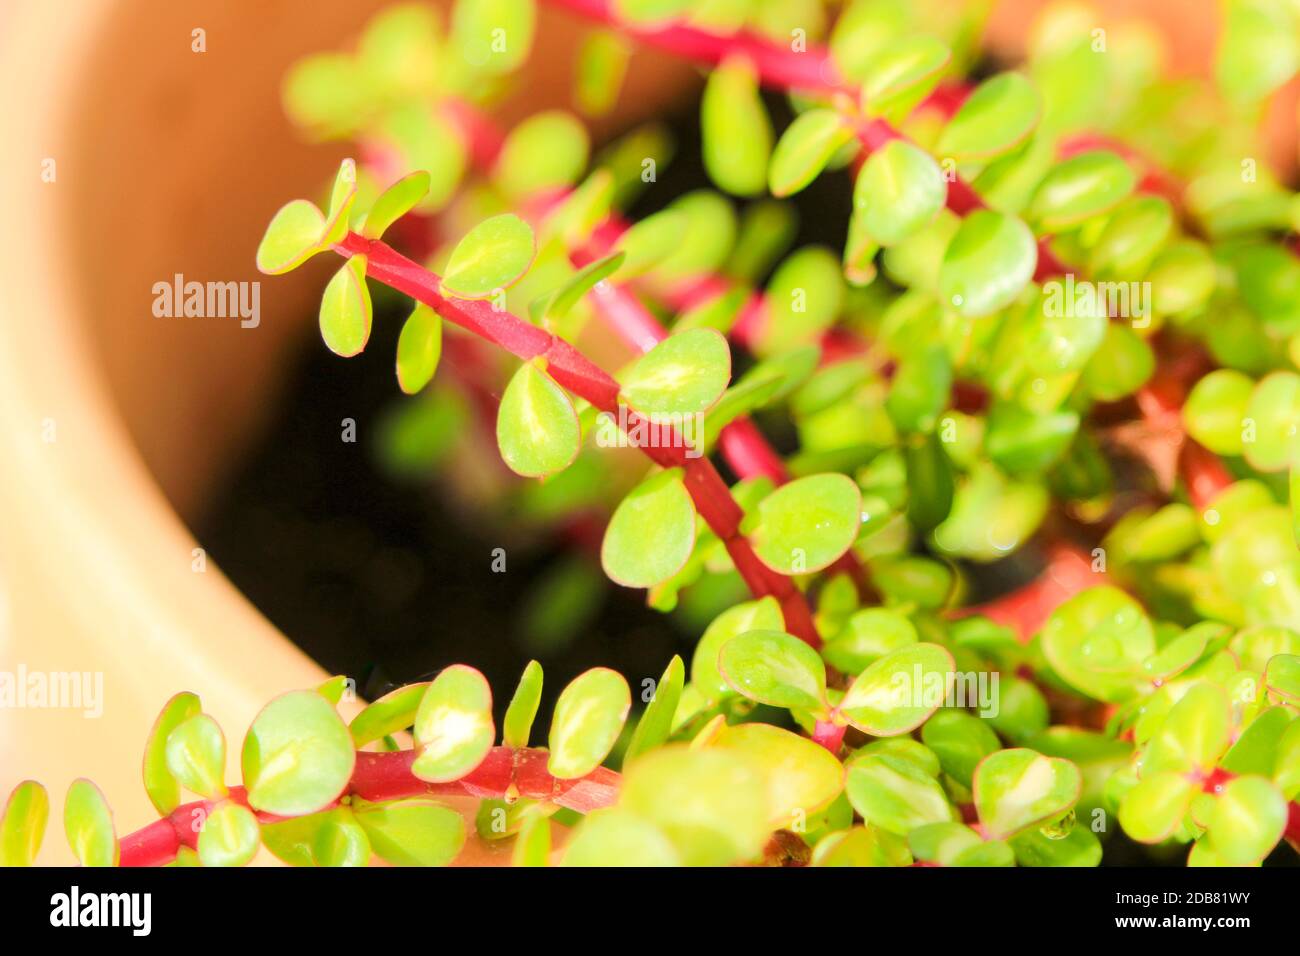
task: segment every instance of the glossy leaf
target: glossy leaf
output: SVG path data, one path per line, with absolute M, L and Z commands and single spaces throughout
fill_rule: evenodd
M 212 798 L 225 795 L 224 775 L 226 748 L 224 736 L 216 721 L 206 714 L 199 714 L 185 720 L 173 729 L 167 738 L 165 756 L 168 769 L 181 786 L 203 797 Z
M 510 197 L 522 199 L 546 190 L 573 185 L 579 178 L 586 166 L 589 147 L 588 135 L 583 124 L 570 114 L 560 109 L 535 114 L 516 126 L 506 138 L 496 163 L 494 178 L 498 186 Z
M 728 58 L 709 73 L 701 101 L 701 120 L 703 160 L 710 177 L 719 187 L 736 195 L 747 196 L 761 193 L 767 185 L 767 169 L 772 147 L 771 125 L 759 94 L 757 78 L 753 65 L 745 57 Z
M 665 833 L 649 821 L 625 809 L 612 807 L 596 810 L 586 815 L 566 843 L 561 865 L 567 867 L 672 867 L 681 865 L 679 854 Z
M 1088 589 L 1065 602 L 1052 613 L 1041 633 L 1042 648 L 1053 669 L 1075 688 L 1096 699 L 1110 701 L 1124 701 L 1136 691 L 1134 680 L 1144 660 L 1155 651 L 1155 643 L 1151 623 L 1141 608 L 1128 596 L 1114 587 L 1103 586 Z
M 612 749 L 621 732 L 631 705 L 630 689 L 622 674 L 606 668 L 593 668 L 576 677 L 561 693 L 556 704 L 550 728 L 548 770 L 558 779 L 571 779 L 584 776 L 598 767 Z
M 771 831 L 769 816 L 771 807 L 764 774 L 742 755 L 717 748 L 690 749 L 683 745 L 670 745 L 651 752 L 630 766 L 625 774 L 618 807 L 644 819 L 668 837 L 683 864 L 693 866 L 721 866 L 749 860 L 758 856 Z
M 242 773 L 249 804 L 254 809 L 284 816 L 310 814 L 330 804 L 348 785 L 355 763 L 355 753 L 350 733 L 332 706 L 320 695 L 311 691 L 295 691 L 279 696 L 266 705 L 254 720 L 244 740 L 241 758 Z
M 768 187 L 773 196 L 784 197 L 795 194 L 808 186 L 823 170 L 840 149 L 852 140 L 852 131 L 835 110 L 814 108 L 799 114 L 781 135 L 772 153 L 768 174 Z
M 352 721 L 349 728 L 355 747 L 360 748 L 367 744 L 411 727 L 414 723 L 420 702 L 428 686 L 427 681 L 408 685 L 395 689 L 367 706 Z
M 440 672 L 425 691 L 417 713 L 414 730 L 419 753 L 412 765 L 412 773 L 420 779 L 434 783 L 456 780 L 473 771 L 486 757 L 495 740 L 495 727 L 492 716 L 492 696 L 487 681 L 479 671 L 464 665 L 453 665 Z
M 197 840 L 197 851 L 202 865 L 206 867 L 237 867 L 246 865 L 254 858 L 260 845 L 260 827 L 254 814 L 247 808 L 227 800 L 215 807 L 205 818 Z
M 429 192 L 431 178 L 428 172 L 420 170 L 400 178 L 379 195 L 366 214 L 361 232 L 366 238 L 379 239 L 388 228 L 418 205 Z
M 964 217 L 944 253 L 939 275 L 939 286 L 943 300 L 963 316 L 974 318 L 988 315 L 1002 309 L 1016 299 L 1034 274 L 1037 263 L 1037 248 L 1030 229 L 1019 219 L 988 210 L 978 210 Z
M 947 195 L 947 184 L 938 165 L 930 155 L 916 146 L 903 140 L 892 140 L 871 154 L 857 176 L 853 198 L 855 213 L 861 216 L 862 229 L 879 245 L 890 246 L 903 240 L 933 220 L 944 206 Z
M 778 727 L 760 723 L 747 723 L 723 728 L 710 746 L 744 756 L 766 776 L 769 803 L 768 820 L 772 827 L 797 828 L 810 817 L 828 807 L 844 788 L 845 772 L 838 759 L 825 748 L 809 739 Z
M 1262 776 L 1245 776 L 1229 781 L 1217 798 L 1207 826 L 1210 847 L 1225 865 L 1251 865 L 1262 861 L 1279 842 L 1287 826 L 1288 814 L 1287 803 L 1274 785 Z
M 45 788 L 35 781 L 27 780 L 19 784 L 9 795 L 0 816 L 0 867 L 27 867 L 32 865 L 42 843 L 49 814 L 49 799 Z
M 973 785 L 973 800 L 987 836 L 994 839 L 1003 839 L 1063 814 L 1075 803 L 1080 793 L 1081 779 L 1078 769 L 1070 761 L 1045 756 L 1024 748 L 999 751 L 984 759 L 976 770 Z
M 414 394 L 420 391 L 432 380 L 439 363 L 442 347 L 442 318 L 424 303 L 418 303 L 402 327 L 397 346 L 396 371 L 399 386 L 405 394 Z
M 607 526 L 601 549 L 601 561 L 606 574 L 617 583 L 627 587 L 649 588 L 674 576 L 684 565 L 694 549 L 696 526 L 694 506 L 677 470 L 654 473 L 629 493 L 619 505 Z
M 1134 190 L 1137 177 L 1127 162 L 1114 153 L 1106 150 L 1091 150 L 1076 155 L 1056 165 L 1041 182 L 1029 205 L 1027 216 L 1042 232 L 1062 232 L 1115 207 Z
M 674 655 L 665 671 L 655 686 L 654 694 L 637 724 L 623 758 L 626 763 L 666 742 L 673 728 L 673 722 L 681 697 L 685 681 L 685 667 L 680 655 Z
M 354 797 L 352 807 L 356 823 L 364 830 L 370 847 L 376 855 L 394 865 L 435 867 L 448 865 L 459 854 L 466 840 L 465 822 L 461 814 L 426 797 L 420 797 L 374 803 Z
M 67 840 L 80 865 L 88 867 L 113 867 L 119 865 L 120 849 L 114 827 L 112 812 L 97 786 L 89 780 L 80 777 L 70 785 L 64 804 L 64 829 Z
M 482 221 L 467 234 L 452 251 L 442 278 L 442 289 L 446 293 L 459 298 L 478 299 L 490 297 L 498 290 L 508 288 L 526 272 L 533 261 L 535 250 L 533 231 L 527 223 L 514 214 L 501 214 Z
M 283 206 L 273 217 L 259 245 L 256 255 L 257 268 L 265 274 L 278 275 L 292 271 L 323 248 L 320 244 L 321 234 L 325 226 L 324 213 L 308 200 L 296 199 Z
M 930 35 L 919 34 L 900 38 L 887 46 L 866 63 L 862 77 L 862 110 L 869 116 L 883 116 L 893 121 L 903 118 L 932 91 L 951 59 L 951 52 L 944 43 Z
M 847 551 L 856 537 L 860 521 L 861 493 L 853 480 L 838 474 L 822 474 L 799 479 L 785 484 L 759 503 L 758 512 L 759 525 L 752 538 L 757 556 L 765 565 L 783 574 L 816 572 L 829 566 Z
M 502 459 L 512 471 L 526 477 L 540 477 L 563 470 L 571 464 L 580 450 L 581 432 L 578 418 L 572 403 L 564 390 L 533 362 L 524 362 L 507 385 L 498 407 L 497 440 Z
M 907 733 L 923 723 L 945 702 L 950 678 L 955 666 L 952 656 L 946 649 L 931 643 L 919 643 L 899 649 L 877 660 L 855 679 L 837 708 L 851 725 L 868 734 L 883 737 Z
M 172 730 L 201 711 L 201 704 L 198 696 L 188 692 L 183 692 L 174 696 L 164 705 L 151 730 L 146 744 L 143 765 L 144 785 L 152 804 L 161 816 L 169 815 L 180 803 L 180 785 L 167 766 L 166 745 Z
M 734 692 L 719 670 L 719 655 L 723 646 L 739 635 L 751 631 L 779 631 L 785 626 L 780 606 L 775 597 L 768 596 L 758 600 L 741 603 L 726 610 L 710 623 L 697 643 L 692 658 L 690 673 L 691 683 L 710 699 L 716 699 Z
M 772 706 L 820 712 L 825 706 L 826 684 L 825 667 L 819 654 L 804 641 L 780 631 L 755 630 L 741 634 L 722 645 L 718 660 L 719 670 L 729 685 L 739 693 L 749 698 Z
M 540 702 L 543 683 L 543 671 L 541 665 L 533 659 L 526 666 L 503 719 L 503 744 L 514 749 L 527 747 L 532 727 Z
M 373 313 L 371 299 L 366 283 L 366 256 L 354 255 L 341 266 L 327 285 L 323 293 L 319 315 L 319 325 L 322 338 L 329 349 L 342 357 L 350 357 L 364 350 L 370 336 Z
M 873 755 L 854 762 L 848 772 L 846 788 L 850 801 L 865 822 L 904 836 L 924 825 L 957 820 L 957 813 L 937 781 L 910 762 L 886 755 Z
M 635 410 L 647 415 L 696 414 L 705 412 L 716 403 L 726 388 L 731 374 L 731 354 L 725 339 L 714 329 L 698 328 L 672 335 L 657 344 L 621 375 L 620 396 Z
M 966 100 L 939 137 L 936 147 L 937 154 L 962 162 L 991 159 L 1009 152 L 1026 140 L 1037 125 L 1041 112 L 1041 103 L 1039 95 L 1030 81 L 1019 73 L 1002 73 L 983 82 Z
M 917 629 L 905 615 L 896 610 L 885 608 L 865 608 L 851 615 L 844 630 L 823 646 L 822 655 L 830 665 L 846 673 L 858 674 L 884 655 L 918 642 Z

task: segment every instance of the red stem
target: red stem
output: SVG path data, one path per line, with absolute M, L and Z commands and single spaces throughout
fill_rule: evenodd
M 803 53 L 743 30 L 729 35 L 713 34 L 691 27 L 673 23 L 647 26 L 620 20 L 612 9 L 609 0 L 551 0 L 552 5 L 617 28 L 621 33 L 689 60 L 715 65 L 733 54 L 749 59 L 763 84 L 776 89 L 826 93 L 844 92 L 854 96 L 855 90 L 841 78 L 824 48 L 811 43 Z
M 334 249 L 343 256 L 365 255 L 367 275 L 433 308 L 440 316 L 525 360 L 544 359 L 547 373 L 563 387 L 591 403 L 595 408 L 619 416 L 619 383 L 565 341 L 505 311 L 499 311 L 486 300 L 447 299 L 440 293 L 441 278 L 381 242 L 350 232 Z M 738 528 L 744 515 L 708 458 L 694 457 L 674 433 L 665 440 L 660 429 L 660 441 L 638 447 L 660 467 L 683 469 L 685 485 L 701 516 L 725 545 L 737 569 L 755 597 L 775 596 L 784 609 L 787 631 L 816 647 L 821 646 L 807 602 L 792 580 L 764 566 Z M 629 429 L 635 431 L 640 417 L 630 410 L 625 413 Z
M 570 780 L 555 779 L 547 769 L 548 753 L 544 750 L 518 750 L 498 745 L 473 772 L 457 781 L 435 784 L 418 779 L 410 770 L 417 751 L 359 752 L 351 781 L 342 795 L 328 806 L 336 806 L 348 796 L 376 802 L 430 795 L 543 800 L 582 813 L 612 805 L 617 796 L 620 774 L 601 766 L 588 775 Z M 160 866 L 174 859 L 181 846 L 195 848 L 202 823 L 215 805 L 215 801 L 201 800 L 180 806 L 169 815 L 121 839 L 121 867 Z M 231 787 L 228 799 L 247 808 L 247 795 L 244 787 Z M 274 823 L 287 818 L 255 810 L 261 823 Z

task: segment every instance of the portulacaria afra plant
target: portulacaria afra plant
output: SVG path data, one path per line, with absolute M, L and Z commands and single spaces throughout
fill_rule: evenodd
M 1228 0 L 1214 84 L 1166 78 L 1160 39 L 1141 25 L 1105 23 L 1077 4 L 1050 9 L 1033 31 L 1026 62 L 970 82 L 985 3 L 924 1 L 558 0 L 593 24 L 576 65 L 575 104 L 587 116 L 616 108 L 629 50 L 640 43 L 695 60 L 707 71 L 700 106 L 704 169 L 720 191 L 693 191 L 632 222 L 625 210 L 652 197 L 669 149 L 658 127 L 636 129 L 592 159 L 583 122 L 554 109 L 499 131 L 485 110 L 528 57 L 535 13 L 529 0 L 460 0 L 447 26 L 424 4 L 383 12 L 353 47 L 298 62 L 284 86 L 287 110 L 308 136 L 356 143 L 322 205 L 298 198 L 276 212 L 256 256 L 263 273 L 283 274 L 319 254 L 338 257 L 318 313 L 324 344 L 345 358 L 366 349 L 377 295 L 411 301 L 395 352 L 398 385 L 416 408 L 459 390 L 497 396 L 495 441 L 506 467 L 576 508 L 607 507 L 600 560 L 608 577 L 666 612 L 692 594 L 727 594 L 687 663 L 676 657 L 637 705 L 623 675 L 596 667 L 561 693 L 544 743 L 530 730 L 541 698 L 541 667 L 528 667 L 497 731 L 491 690 L 478 670 L 460 664 L 372 703 L 347 725 L 335 711 L 343 679 L 272 700 L 244 736 L 241 786 L 224 783 L 225 736 L 190 693 L 170 700 L 147 741 L 143 775 L 161 820 L 120 838 L 105 800 L 87 780 L 70 789 L 63 822 L 84 864 L 246 864 L 261 846 L 294 865 L 446 864 L 468 839 L 511 840 L 516 864 L 1094 865 L 1124 837 L 1196 865 L 1254 865 L 1300 839 L 1300 560 L 1294 522 L 1300 391 L 1300 267 L 1292 239 L 1298 200 L 1255 161 L 1261 104 L 1300 64 L 1300 15 L 1292 3 Z M 793 248 L 792 197 L 822 175 L 843 185 L 844 248 Z M 0 837 L 4 863 L 30 862 L 42 837 L 46 792 L 29 781 L 10 797 Z M 1006 566 L 1037 569 L 1030 582 L 975 603 Z M 777 131 L 760 87 L 785 95 L 795 119 Z M 441 801 L 451 794 L 482 801 L 473 822 Z M 778 453 L 759 422 L 778 422 L 794 450 Z M 445 340 L 454 380 L 433 387 Z M 629 488 L 626 451 L 643 455 Z

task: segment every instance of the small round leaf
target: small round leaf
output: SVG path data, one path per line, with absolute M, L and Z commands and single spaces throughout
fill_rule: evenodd
M 619 737 L 631 705 L 630 689 L 622 675 L 608 668 L 593 668 L 576 677 L 562 692 L 556 704 L 550 730 L 548 768 L 552 775 L 560 779 L 571 779 L 584 776 L 594 770 L 605 759 Z

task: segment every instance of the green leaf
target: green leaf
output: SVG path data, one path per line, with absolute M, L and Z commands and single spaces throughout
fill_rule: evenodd
M 1223 5 L 1226 15 L 1215 57 L 1215 77 L 1220 88 L 1237 104 L 1248 104 L 1263 98 L 1295 75 L 1300 66 L 1300 40 L 1294 8 L 1262 0 L 1230 0 Z
M 254 858 L 260 845 L 260 827 L 254 814 L 245 807 L 225 800 L 213 809 L 205 818 L 197 840 L 197 851 L 202 865 L 208 867 L 238 867 L 246 865 Z
M 355 753 L 351 736 L 335 710 L 323 697 L 313 691 L 294 691 L 275 698 L 255 718 L 244 740 L 241 758 L 242 773 L 250 807 L 281 816 L 301 815 L 312 813 L 332 803 L 347 786 L 355 764 Z
M 885 403 L 885 410 L 898 430 L 907 434 L 933 432 L 939 415 L 949 406 L 953 373 L 952 364 L 946 349 L 942 344 L 935 343 L 923 348 L 919 347 L 908 351 L 899 361 Z
M 958 815 L 937 781 L 910 762 L 886 755 L 873 755 L 854 762 L 848 772 L 846 788 L 850 802 L 865 822 L 904 836 L 916 828 L 929 824 L 955 821 Z
M 324 248 L 320 245 L 321 234 L 325 227 L 325 219 L 321 210 L 308 200 L 296 199 L 280 208 L 273 217 L 259 245 L 256 255 L 257 268 L 265 274 L 276 275 L 290 272 Z
M 909 848 L 916 859 L 944 866 L 958 865 L 956 861 L 964 854 L 985 845 L 983 839 L 970 828 L 960 823 L 948 821 L 940 821 L 917 827 L 907 834 Z
M 1215 766 L 1231 741 L 1231 709 L 1226 693 L 1215 684 L 1203 680 L 1192 686 L 1165 716 L 1143 753 L 1142 771 L 1144 775 L 1169 772 L 1187 773 L 1193 771 L 1209 773 Z
M 674 867 L 682 864 L 674 845 L 664 833 L 652 823 L 625 809 L 610 807 L 596 810 L 586 815 L 566 842 L 561 865 L 567 867 Z
M 417 98 L 395 106 L 386 112 L 376 124 L 372 134 L 378 147 L 390 150 L 397 168 L 427 172 L 430 177 L 428 194 L 416 206 L 421 212 L 432 213 L 444 207 L 455 194 L 465 172 L 469 157 L 464 134 L 449 116 L 430 109 L 428 104 Z
M 535 29 L 536 13 L 535 0 L 476 0 L 454 4 L 451 38 L 464 60 L 475 70 L 494 75 L 512 72 L 525 62 L 531 48 Z
M 944 772 L 966 788 L 971 787 L 976 768 L 982 760 L 999 749 L 1001 743 L 987 721 L 961 710 L 940 709 L 921 728 L 922 741 L 937 755 Z
M 1111 210 L 1132 192 L 1138 178 L 1126 161 L 1114 153 L 1106 150 L 1092 150 L 1075 155 L 1056 165 L 1041 182 L 1030 202 L 1026 215 L 1042 232 L 1053 233 L 1066 231 L 1093 217 Z
M 343 357 L 350 357 L 359 353 L 364 349 L 370 335 L 372 320 L 372 303 L 365 279 L 366 271 L 366 256 L 356 255 L 348 259 L 338 270 L 327 285 L 323 293 L 319 316 L 320 331 L 325 344 L 335 353 Z
M 1095 399 L 1108 402 L 1117 401 L 1135 392 L 1151 378 L 1155 368 L 1155 354 L 1145 339 L 1127 325 L 1107 322 L 1102 343 L 1088 361 L 1081 376 L 1081 385 Z
M 848 551 L 856 537 L 860 522 L 861 494 L 856 484 L 844 475 L 830 473 L 801 478 L 784 485 L 760 502 L 757 510 L 759 524 L 752 537 L 756 554 L 765 565 L 781 574 L 812 573 L 826 568 Z
M 939 276 L 941 297 L 963 316 L 973 318 L 989 315 L 1007 306 L 1018 297 L 1035 272 L 1037 261 L 1037 247 L 1032 233 L 1020 219 L 988 210 L 978 210 L 964 217 L 944 253 Z
M 766 294 L 767 317 L 761 332 L 758 352 L 764 357 L 786 352 L 793 348 L 817 343 L 823 333 L 831 327 L 839 314 L 844 300 L 844 284 L 839 257 L 827 247 L 815 246 L 802 246 L 779 264 L 767 286 Z
M 900 121 L 935 88 L 951 58 L 951 52 L 944 43 L 930 35 L 918 34 L 899 38 L 867 61 L 862 76 L 861 106 L 866 115 Z
M 549 817 L 535 812 L 526 815 L 515 842 L 512 854 L 512 865 L 516 867 L 544 867 L 548 865 L 551 851 L 551 827 Z
M 892 140 L 870 155 L 857 177 L 853 197 L 855 212 L 861 216 L 861 226 L 872 239 L 881 246 L 890 246 L 907 238 L 935 219 L 947 199 L 947 185 L 940 167 L 928 153 L 905 140 Z
M 491 690 L 484 676 L 472 667 L 457 664 L 446 668 L 430 683 L 420 703 L 414 727 L 419 753 L 412 765 L 412 773 L 421 780 L 437 783 L 460 779 L 473 771 L 487 757 L 495 738 Z
M 115 867 L 119 863 L 120 849 L 114 828 L 112 812 L 97 786 L 87 779 L 79 778 L 69 787 L 64 806 L 64 827 L 67 840 L 80 864 L 87 867 Z
M 773 706 L 821 713 L 826 707 L 826 677 L 825 666 L 818 652 L 802 640 L 780 631 L 753 630 L 735 637 L 722 646 L 718 660 L 719 671 L 730 686 L 739 693 L 753 700 Z
M 1074 764 L 1064 759 L 1047 757 L 1028 749 L 1021 748 L 1000 751 L 985 758 L 976 770 L 973 783 L 973 800 L 987 837 L 994 839 L 1005 839 L 1037 824 L 1046 823 L 1070 809 L 1078 799 L 1081 787 L 1081 776 Z
M 310 867 L 318 865 L 314 853 L 316 838 L 334 811 L 328 810 L 322 812 L 261 824 L 261 837 L 266 847 L 277 859 L 296 867 Z
M 543 683 L 543 669 L 537 661 L 531 660 L 525 668 L 515 692 L 510 702 L 503 720 L 503 744 L 513 749 L 527 747 L 532 726 L 539 706 Z
M 562 388 L 531 361 L 522 364 L 507 386 L 499 404 L 497 423 L 497 442 L 503 460 L 512 471 L 526 477 L 540 477 L 564 470 L 574 461 L 581 447 L 581 432 L 578 417 L 571 401 Z
M 653 473 L 625 497 L 613 514 L 602 541 L 601 562 L 606 573 L 613 581 L 626 587 L 649 588 L 673 577 L 685 564 L 694 549 L 696 528 L 695 510 L 678 469 Z
M 913 861 L 905 840 L 890 831 L 870 826 L 855 826 L 845 830 L 829 834 L 815 846 L 811 865 L 819 867 L 899 867 L 910 866 Z
M 550 110 L 535 114 L 513 128 L 503 144 L 494 169 L 494 182 L 510 199 L 521 200 L 548 190 L 570 186 L 577 182 L 588 162 L 589 140 L 585 126 L 574 115 L 562 110 Z
M 352 806 L 356 822 L 364 831 L 373 852 L 388 862 L 400 866 L 440 867 L 449 864 L 460 852 L 466 840 L 466 827 L 461 814 L 426 797 L 420 797 L 375 803 L 354 796 Z
M 32 865 L 41 846 L 49 814 L 49 799 L 45 788 L 35 781 L 27 780 L 22 782 L 10 793 L 0 817 L 0 867 L 27 867 Z
M 647 26 L 673 19 L 686 12 L 691 6 L 691 0 L 613 0 L 613 8 L 620 20 L 641 26 Z
M 710 623 L 697 643 L 693 654 L 690 673 L 692 686 L 698 688 L 708 699 L 717 699 L 734 692 L 719 670 L 718 659 L 722 647 L 736 636 L 751 631 L 780 631 L 784 626 L 781 608 L 775 597 L 767 596 L 761 599 L 742 603 L 723 611 Z
M 940 525 L 950 514 L 954 496 L 954 479 L 952 462 L 939 436 L 932 432 L 906 444 L 903 449 L 907 472 L 908 494 L 908 519 L 918 531 L 928 532 Z
M 390 227 L 419 204 L 429 192 L 431 179 L 428 172 L 420 170 L 400 178 L 385 190 L 374 202 L 366 214 L 360 231 L 365 238 L 378 239 Z
M 669 745 L 648 753 L 626 770 L 618 807 L 642 818 L 668 837 L 684 865 L 692 866 L 724 866 L 758 857 L 772 829 L 769 819 L 771 805 L 764 774 L 742 755 L 717 748 L 690 749 L 684 745 Z
M 303 128 L 315 139 L 343 138 L 354 132 L 371 107 L 369 89 L 356 58 L 341 53 L 321 53 L 305 57 L 294 63 L 285 78 L 282 96 L 285 111 L 292 122 Z
M 709 73 L 701 101 L 701 119 L 703 160 L 710 178 L 721 188 L 736 195 L 749 196 L 759 194 L 766 188 L 768 163 L 772 148 L 771 124 L 759 94 L 756 71 L 747 57 L 729 57 Z
M 411 314 L 403 325 L 397 345 L 396 370 L 399 386 L 405 394 L 415 394 L 422 390 L 434 376 L 440 359 L 442 346 L 442 318 L 428 306 L 418 302 Z
M 1052 612 L 1041 633 L 1042 648 L 1054 671 L 1076 689 L 1095 699 L 1113 702 L 1126 700 L 1136 692 L 1136 682 L 1143 661 L 1155 652 L 1155 641 L 1150 620 L 1136 602 L 1117 588 L 1104 586 L 1087 589 L 1069 600 Z
M 374 741 L 406 729 L 414 724 L 419 705 L 429 683 L 425 682 L 408 685 L 395 689 L 367 706 L 352 721 L 349 728 L 355 747 L 360 748 Z
M 1271 699 L 1293 707 L 1300 706 L 1300 656 L 1293 654 L 1277 654 L 1269 660 L 1264 675 L 1264 681 Z
M 161 816 L 169 815 L 180 803 L 180 785 L 167 766 L 166 750 L 167 740 L 173 730 L 182 723 L 202 711 L 199 696 L 186 692 L 182 692 L 172 697 L 164 706 L 151 730 L 146 744 L 143 765 L 144 785 L 152 804 Z
M 347 233 L 351 208 L 357 195 L 357 174 L 355 161 L 351 159 L 344 159 L 341 164 L 332 188 L 329 206 L 319 240 L 321 247 L 329 247 L 341 241 Z
M 874 607 L 860 610 L 850 616 L 844 629 L 822 647 L 822 655 L 829 664 L 839 670 L 851 674 L 859 673 L 883 656 L 918 641 L 917 629 L 901 611 L 885 608 Z
M 731 374 L 731 354 L 725 338 L 714 329 L 696 328 L 669 336 L 637 360 L 621 377 L 620 398 L 637 411 L 649 415 L 683 415 L 704 413 L 716 403 L 725 390 Z
M 621 732 L 631 705 L 630 689 L 622 675 L 607 668 L 593 668 L 580 675 L 567 685 L 557 701 L 550 729 L 548 769 L 552 775 L 560 779 L 572 779 L 584 776 L 598 767 L 612 749 Z
M 622 252 L 593 261 L 581 269 L 558 288 L 530 304 L 530 312 L 539 324 L 564 318 L 586 294 L 619 269 L 624 259 Z
M 1272 851 L 1282 837 L 1287 825 L 1288 805 L 1275 785 L 1261 776 L 1245 776 L 1229 781 L 1215 801 L 1207 826 L 1210 847 L 1226 866 L 1241 866 L 1257 864 Z
M 675 251 L 683 240 L 689 219 L 682 212 L 669 208 L 653 214 L 635 223 L 620 236 L 613 249 L 626 255 L 619 269 L 620 279 L 625 281 L 642 275 L 651 270 Z
M 852 726 L 873 736 L 886 737 L 907 733 L 924 723 L 946 700 L 949 680 L 955 666 L 952 655 L 945 648 L 929 643 L 919 643 L 899 649 L 879 659 L 858 676 L 845 694 L 837 709 Z
M 1300 375 L 1286 370 L 1267 374 L 1255 387 L 1245 410 L 1245 416 L 1238 426 L 1244 429 L 1248 424 L 1254 427 L 1248 436 L 1254 439 L 1243 443 L 1242 452 L 1247 461 L 1256 469 L 1267 472 L 1279 471 L 1287 467 L 1296 457 L 1298 426 L 1300 422 Z
M 441 282 L 443 292 L 459 298 L 478 299 L 491 297 L 497 290 L 507 288 L 527 272 L 535 255 L 534 232 L 525 221 L 512 214 L 502 214 L 482 221 L 469 232 L 452 251 Z
M 674 655 L 667 668 L 656 685 L 653 696 L 637 724 L 623 757 L 625 764 L 666 742 L 670 735 L 685 681 L 685 668 L 680 655 Z
M 1146 774 L 1119 802 L 1119 824 L 1131 838 L 1141 843 L 1161 843 L 1170 838 L 1183 820 L 1196 792 L 1196 784 L 1177 773 Z
M 708 747 L 742 755 L 765 775 L 767 783 L 769 825 L 774 828 L 799 829 L 812 816 L 825 810 L 843 791 L 845 783 L 845 768 L 830 751 L 810 739 L 772 725 L 752 722 L 733 726 L 723 726 Z
M 311 852 L 316 865 L 322 867 L 368 867 L 371 850 L 366 832 L 357 822 L 350 807 L 338 807 L 324 814 L 321 825 L 314 835 Z
M 1174 213 L 1170 202 L 1161 196 L 1137 195 L 1123 202 L 1108 219 L 1104 228 L 1089 254 L 1089 273 L 1096 277 L 1123 277 L 1147 272 L 1174 229 Z
M 1064 837 L 1049 836 L 1041 830 L 1031 830 L 1021 833 L 1009 842 L 1017 864 L 1027 867 L 1095 867 L 1101 863 L 1103 851 L 1100 841 L 1090 828 L 1075 824 Z
M 216 721 L 206 714 L 198 714 L 185 720 L 173 729 L 166 740 L 165 755 L 168 769 L 181 786 L 205 798 L 225 796 L 224 774 L 226 750 L 224 735 Z
M 402 3 L 383 10 L 368 21 L 358 43 L 357 58 L 363 69 L 368 87 L 386 99 L 417 98 L 438 85 L 442 54 L 440 17 L 436 9 L 417 3 Z
M 935 149 L 938 154 L 961 162 L 989 160 L 1009 152 L 1025 141 L 1037 125 L 1041 114 L 1041 100 L 1032 83 L 1021 74 L 1009 72 L 997 75 L 983 82 L 966 100 L 940 135 Z
M 679 247 L 659 264 L 658 273 L 666 279 L 699 277 L 717 270 L 725 261 L 734 243 L 737 226 L 735 213 L 730 202 L 716 193 L 708 190 L 697 190 L 674 201 L 669 208 L 686 216 L 688 224 Z
M 614 109 L 619 97 L 631 51 L 630 44 L 618 33 L 608 30 L 596 30 L 584 38 L 575 70 L 575 99 L 582 114 L 591 117 L 602 116 Z
M 1041 414 L 1036 414 L 1013 402 L 996 403 L 989 415 L 985 440 L 985 449 L 990 459 L 1010 475 L 1041 474 L 1062 457 L 1078 431 L 1081 418 L 1076 411 L 1062 410 Z
M 780 137 L 772 153 L 768 174 L 768 187 L 773 196 L 782 197 L 792 195 L 806 188 L 823 170 L 840 149 L 853 139 L 853 132 L 836 110 L 815 108 L 799 114 Z

